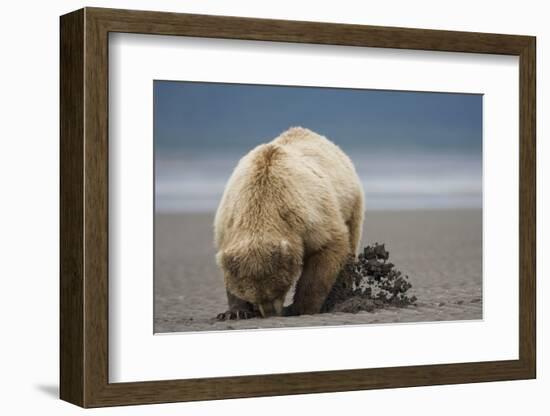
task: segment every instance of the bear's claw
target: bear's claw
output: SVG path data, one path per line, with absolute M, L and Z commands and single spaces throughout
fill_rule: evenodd
M 236 310 L 229 310 L 224 312 L 220 313 L 216 316 L 216 319 L 220 321 L 231 320 L 249 319 L 258 316 L 256 313 L 250 311 Z

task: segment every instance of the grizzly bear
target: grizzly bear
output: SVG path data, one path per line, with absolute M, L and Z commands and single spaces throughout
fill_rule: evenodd
M 241 159 L 229 179 L 215 216 L 214 229 L 217 263 L 222 270 L 228 299 L 228 311 L 219 315 L 217 319 L 236 319 L 260 316 L 314 314 L 319 312 L 349 254 L 355 255 L 361 238 L 364 204 L 363 190 L 352 161 L 340 148 L 326 138 L 308 129 L 294 126 L 270 142 L 257 146 Z M 292 304 L 284 309 L 285 297 L 295 283 L 295 290 Z

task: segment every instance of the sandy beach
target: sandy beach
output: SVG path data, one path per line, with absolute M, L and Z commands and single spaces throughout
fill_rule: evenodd
M 284 317 L 220 322 L 215 319 L 216 315 L 227 308 L 225 289 L 221 273 L 215 264 L 212 232 L 213 214 L 156 214 L 155 222 L 154 332 L 158 333 L 195 331 L 317 326 L 328 325 L 389 323 L 482 319 L 482 211 L 473 210 L 454 210 L 366 212 L 362 246 L 376 242 L 384 242 L 397 269 L 408 275 L 413 286 L 409 293 L 418 297 L 417 306 L 402 308 L 387 308 L 354 314 L 342 313 L 332 313 L 294 317 Z

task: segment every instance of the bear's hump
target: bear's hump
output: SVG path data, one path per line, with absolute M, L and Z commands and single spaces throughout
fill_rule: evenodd
M 279 135 L 279 136 L 276 140 L 282 143 L 289 143 L 298 140 L 315 137 L 319 137 L 319 135 L 313 131 L 309 129 L 298 126 L 294 126 L 296 127 L 291 127 Z

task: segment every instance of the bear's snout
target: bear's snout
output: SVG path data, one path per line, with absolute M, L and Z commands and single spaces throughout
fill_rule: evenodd
M 263 318 L 274 316 L 282 316 L 283 308 L 283 299 L 277 299 L 272 302 L 266 302 L 258 304 L 258 308 Z

